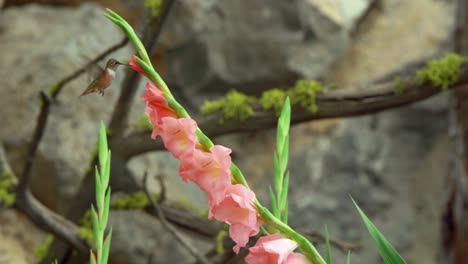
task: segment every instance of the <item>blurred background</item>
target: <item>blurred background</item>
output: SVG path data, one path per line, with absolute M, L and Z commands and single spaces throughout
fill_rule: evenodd
M 222 0 L 174 0 L 171 6 L 159 6 L 157 0 L 95 0 L 0 0 L 0 138 L 4 152 L 14 175 L 22 175 L 41 105 L 39 94 L 78 70 L 111 47 L 126 40 L 120 29 L 104 17 L 105 8 L 110 8 L 125 18 L 147 42 L 154 41 L 151 56 L 153 63 L 182 105 L 186 106 L 194 117 L 203 119 L 198 110 L 204 101 L 225 95 L 232 88 L 253 96 L 271 88 L 289 88 L 298 80 L 316 79 L 340 89 L 352 89 L 370 84 L 396 71 L 402 72 L 431 58 L 453 50 L 459 0 L 256 0 L 244 1 Z M 381 112 L 355 117 L 300 121 L 292 126 L 290 148 L 290 224 L 309 236 L 324 254 L 323 236 L 325 223 L 331 235 L 334 263 L 345 263 L 346 252 L 352 249 L 352 263 L 383 263 L 350 199 L 350 194 L 409 263 L 468 263 L 468 258 L 454 258 L 457 246 L 467 250 L 468 241 L 457 242 L 451 217 L 454 195 L 448 170 L 455 144 L 449 138 L 451 95 L 447 92 L 422 101 Z M 139 199 L 128 195 L 140 191 L 140 183 L 145 172 L 163 177 L 164 189 L 154 177 L 150 177 L 149 188 L 155 193 L 165 192 L 164 206 L 167 217 L 191 242 L 200 252 L 208 254 L 214 263 L 243 263 L 229 254 L 231 245 L 226 241 L 227 254 L 221 257 L 213 253 L 221 226 L 206 220 L 206 196 L 195 186 L 183 183 L 177 175 L 178 162 L 150 139 L 150 131 L 142 125 L 144 80 L 131 75 L 130 70 L 120 66 L 115 81 L 103 96 L 95 94 L 78 97 L 88 85 L 90 79 L 84 74 L 66 83 L 58 96 L 52 100 L 48 121 L 34 161 L 30 183 L 34 196 L 49 209 L 79 223 L 93 196 L 93 178 L 88 176 L 97 139 L 100 119 L 111 124 L 112 178 L 113 199 L 117 204 L 120 198 Z M 111 214 L 113 233 L 111 263 L 145 264 L 162 263 L 196 263 L 194 257 L 182 247 L 160 223 L 148 207 L 137 205 L 116 207 Z M 51 244 L 50 229 L 34 221 L 21 207 L 3 205 L 0 209 L 0 264 L 47 263 L 57 257 L 60 263 L 81 263 L 78 254 L 57 237 Z M 269 126 L 242 133 L 230 133 L 221 128 L 227 124 L 207 124 L 216 136 L 215 142 L 233 149 L 233 158 L 262 202 L 268 204 L 268 187 L 272 182 L 276 131 Z M 126 63 L 135 50 L 127 43 L 97 63 L 102 66 L 111 57 Z M 153 17 L 158 10 L 168 16 Z M 162 26 L 161 33 L 151 32 Z M 235 131 L 243 131 L 240 124 Z

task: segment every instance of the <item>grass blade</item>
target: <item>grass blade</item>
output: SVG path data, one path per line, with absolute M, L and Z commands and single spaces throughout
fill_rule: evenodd
M 384 236 L 371 221 L 360 208 L 354 200 L 352 200 L 365 224 L 371 236 L 374 240 L 379 250 L 381 256 L 386 264 L 407 264 L 403 259 L 390 243 L 389 243 Z
M 326 250 L 326 262 L 327 264 L 331 264 L 332 263 L 331 248 L 330 243 L 330 239 L 328 229 L 326 225 L 325 226 L 325 232 Z

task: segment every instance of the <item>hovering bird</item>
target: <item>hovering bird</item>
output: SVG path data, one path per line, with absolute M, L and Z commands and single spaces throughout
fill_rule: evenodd
M 92 93 L 96 92 L 104 96 L 104 90 L 110 86 L 115 77 L 115 71 L 119 65 L 129 65 L 120 62 L 115 59 L 111 58 L 107 62 L 105 69 L 103 69 L 97 65 L 92 65 L 95 67 L 91 70 L 94 72 L 92 72 L 94 79 L 80 96 L 83 96 Z

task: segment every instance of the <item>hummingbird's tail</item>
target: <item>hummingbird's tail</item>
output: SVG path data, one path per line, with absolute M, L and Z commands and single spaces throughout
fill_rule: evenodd
M 93 87 L 89 87 L 89 88 L 85 90 L 82 94 L 79 95 L 79 97 L 81 97 L 88 94 L 95 92 L 95 89 Z

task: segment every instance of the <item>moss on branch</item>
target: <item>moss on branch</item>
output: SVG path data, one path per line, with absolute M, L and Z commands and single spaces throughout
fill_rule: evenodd
M 254 107 L 258 106 L 265 110 L 274 110 L 279 117 L 284 101 L 288 95 L 291 99 L 291 104 L 294 105 L 300 106 L 309 111 L 314 113 L 318 111 L 318 107 L 316 103 L 316 98 L 317 94 L 323 91 L 323 85 L 319 82 L 312 80 L 298 80 L 294 86 L 288 89 L 273 88 L 263 92 L 260 98 L 249 96 L 233 89 L 226 94 L 225 96 L 213 101 L 206 101 L 201 108 L 201 113 L 205 115 L 211 114 L 219 111 L 222 115 L 219 121 L 223 123 L 227 120 L 232 120 L 245 121 L 254 114 Z
M 459 80 L 461 73 L 461 67 L 465 60 L 464 58 L 456 54 L 451 53 L 439 59 L 436 59 L 429 62 L 426 67 L 418 71 L 417 74 L 418 81 L 422 83 L 429 82 L 435 87 L 441 88 L 443 90 L 447 90 L 449 86 L 455 83 Z

